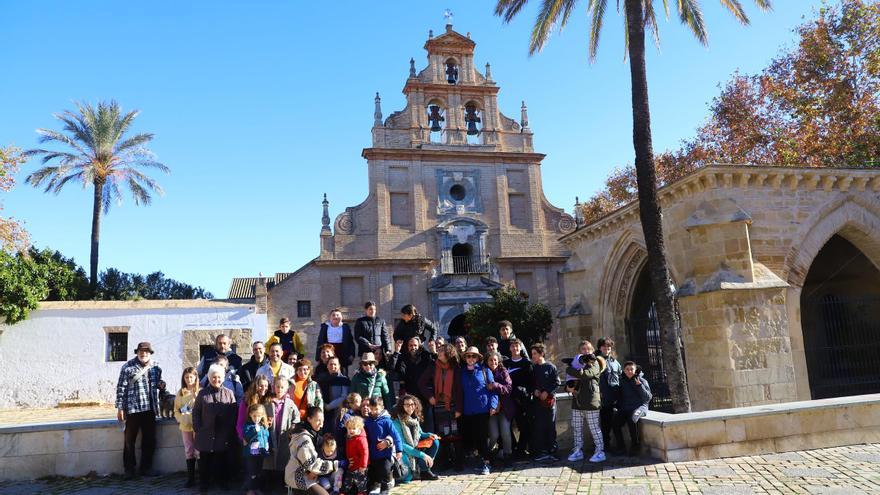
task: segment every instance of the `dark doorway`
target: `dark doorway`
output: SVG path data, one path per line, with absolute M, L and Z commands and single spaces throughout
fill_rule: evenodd
M 627 360 L 631 360 L 641 367 L 651 389 L 653 397 L 649 406 L 652 410 L 673 413 L 673 408 L 670 393 L 667 383 L 662 351 L 660 324 L 656 312 L 647 267 L 641 269 L 635 285 L 629 315 L 626 321 L 626 327 L 630 351 Z
M 471 273 L 475 271 L 472 254 L 473 250 L 471 245 L 468 243 L 458 243 L 453 246 L 451 250 L 453 265 L 453 273 Z
M 811 395 L 814 399 L 876 393 L 880 392 L 880 272 L 860 250 L 840 235 L 834 235 L 819 252 L 810 267 L 801 294 L 801 320 Z
M 465 315 L 461 314 L 452 319 L 452 320 L 449 324 L 447 332 L 448 336 L 452 338 L 459 336 L 466 336 L 467 332 L 465 325 Z

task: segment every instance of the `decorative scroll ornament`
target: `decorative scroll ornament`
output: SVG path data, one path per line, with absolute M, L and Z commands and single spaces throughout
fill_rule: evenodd
M 562 214 L 557 224 L 557 228 L 560 233 L 567 234 L 574 231 L 577 226 L 575 220 L 571 215 L 567 214 Z
M 353 233 L 354 228 L 354 224 L 351 212 L 347 211 L 340 214 L 337 218 L 335 222 L 335 229 L 337 233 L 345 234 L 349 234 Z

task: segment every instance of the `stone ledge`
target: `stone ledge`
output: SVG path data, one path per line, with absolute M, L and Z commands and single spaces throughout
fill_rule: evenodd
M 252 304 L 231 303 L 205 299 L 195 299 L 191 300 L 147 300 L 125 301 L 61 301 L 41 302 L 38 310 L 66 310 L 70 309 L 99 310 L 109 309 L 114 310 L 139 309 L 166 309 L 189 308 L 207 308 L 214 307 L 233 308 L 237 307 L 246 308 L 252 307 Z

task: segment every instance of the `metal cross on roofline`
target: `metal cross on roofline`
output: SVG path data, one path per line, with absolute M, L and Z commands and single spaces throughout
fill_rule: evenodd
M 446 20 L 446 24 L 452 25 L 453 16 L 453 12 L 449 9 L 445 9 L 443 15 Z

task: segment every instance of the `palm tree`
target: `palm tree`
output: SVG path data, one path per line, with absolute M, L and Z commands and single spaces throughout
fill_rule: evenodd
M 69 151 L 56 151 L 44 149 L 31 149 L 26 152 L 26 156 L 42 156 L 43 167 L 28 176 L 25 181 L 35 187 L 45 184 L 44 192 L 59 193 L 68 182 L 80 182 L 84 187 L 93 186 L 93 201 L 90 260 L 90 291 L 95 295 L 98 279 L 98 262 L 101 216 L 108 213 L 112 203 L 121 204 L 122 198 L 121 187 L 128 187 L 136 204 L 150 205 L 152 198 L 151 193 L 163 194 L 162 186 L 141 171 L 147 168 L 157 169 L 166 173 L 170 172 L 169 168 L 158 161 L 145 145 L 155 137 L 150 133 L 141 133 L 126 137 L 126 133 L 140 112 L 136 110 L 123 113 L 118 103 L 112 100 L 108 102 L 99 102 L 97 108 L 87 103 L 75 103 L 77 112 L 68 111 L 53 115 L 63 123 L 63 132 L 38 128 L 39 143 L 54 142 L 68 146 Z M 45 165 L 53 160 L 56 165 Z
M 623 0 L 626 31 L 625 43 L 631 71 L 631 92 L 633 123 L 633 137 L 640 217 L 647 250 L 647 262 L 655 304 L 662 335 L 662 349 L 667 372 L 667 380 L 675 412 L 690 412 L 690 404 L 681 350 L 679 330 L 674 304 L 674 295 L 666 259 L 657 191 L 651 132 L 645 58 L 645 28 L 652 30 L 655 43 L 659 44 L 659 33 L 653 0 Z M 540 52 L 555 27 L 564 28 L 578 0 L 542 0 L 530 38 L 529 55 Z M 708 40 L 699 0 L 676 0 L 680 22 L 691 30 L 700 43 L 706 45 Z M 587 9 L 591 19 L 589 43 L 590 62 L 595 60 L 600 34 L 608 0 L 588 0 Z M 494 12 L 509 23 L 522 9 L 529 0 L 498 0 Z M 743 25 L 750 23 L 739 0 L 719 0 Z M 753 0 L 763 10 L 770 10 L 770 0 Z M 663 0 L 663 7 L 668 17 L 668 0 Z

